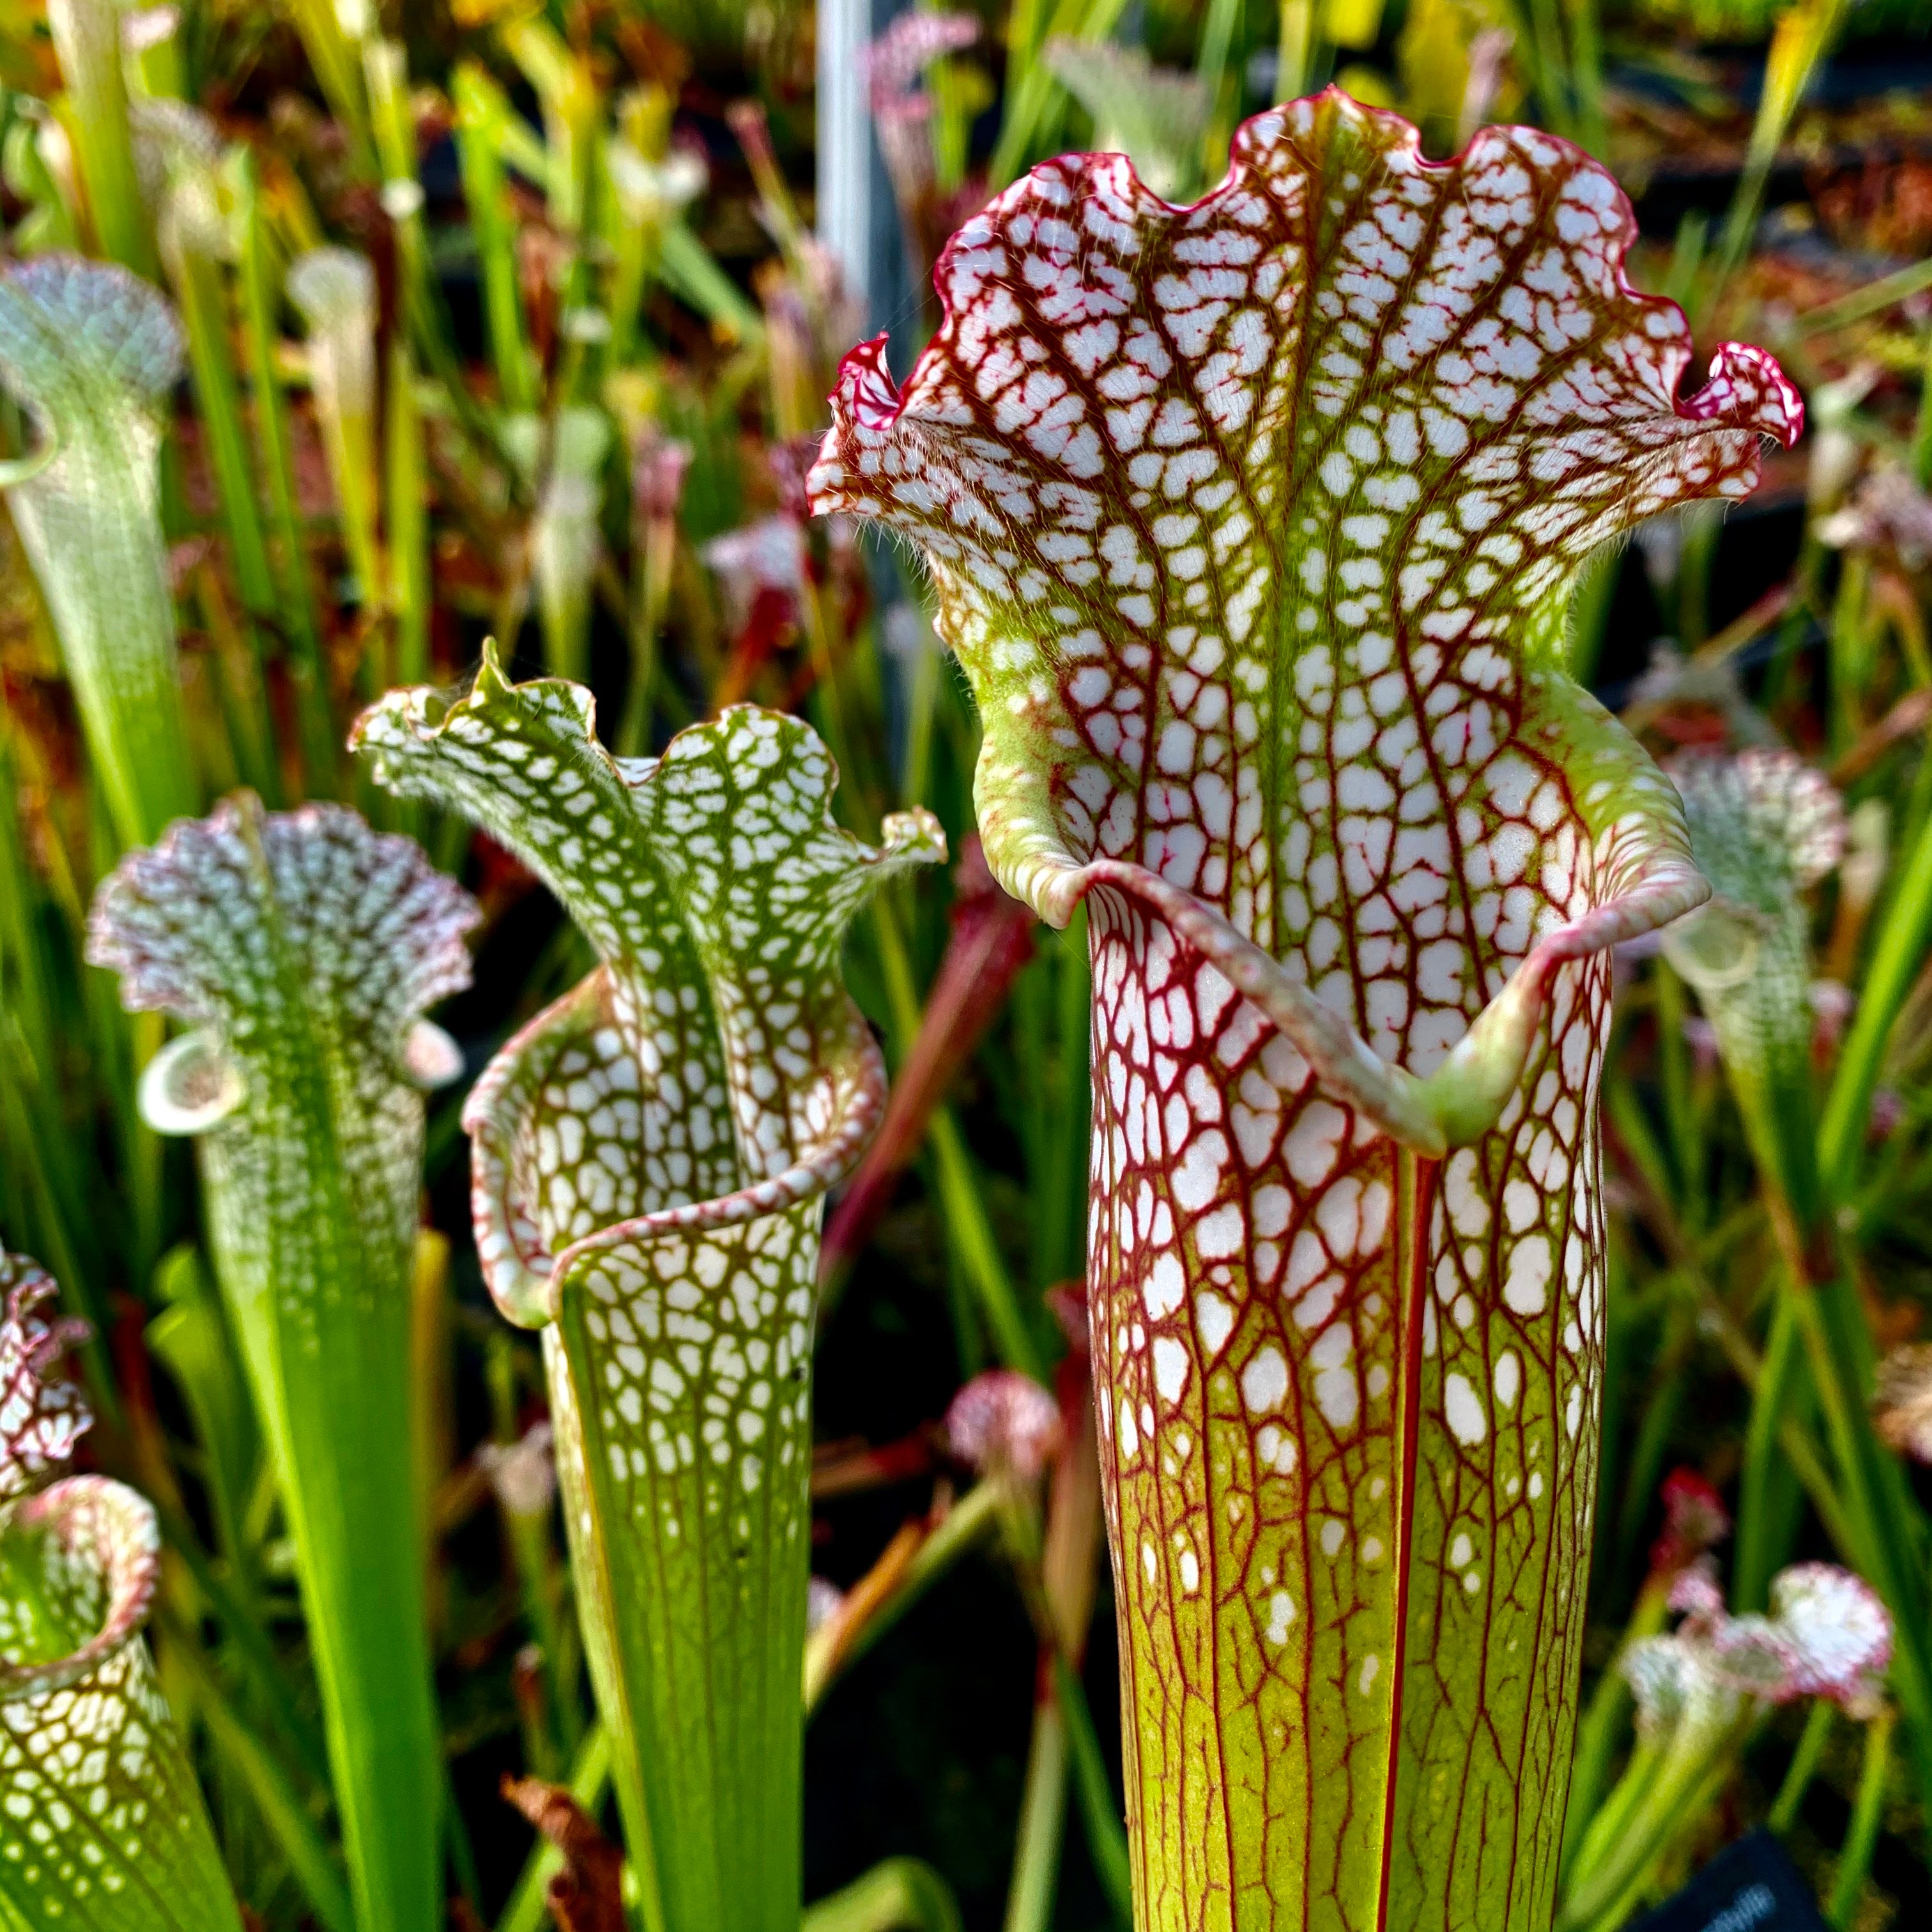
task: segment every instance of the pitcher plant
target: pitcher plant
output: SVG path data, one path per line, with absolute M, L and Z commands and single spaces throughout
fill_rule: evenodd
M 422 1010 L 470 979 L 464 936 L 478 910 L 410 839 L 375 833 L 354 812 L 330 805 L 272 814 L 245 793 L 126 858 L 98 891 L 89 926 L 89 958 L 120 974 L 124 1005 L 167 1012 L 191 1028 L 154 1058 L 140 1084 L 143 1115 L 158 1131 L 195 1137 L 216 1271 L 268 1444 L 293 1544 L 358 1924 L 366 1931 L 426 1932 L 441 1923 L 442 1762 L 424 1606 L 424 1537 L 412 1472 L 410 1282 L 420 1196 L 424 1090 L 460 1072 L 460 1055 Z
M 0 380 L 24 406 L 34 430 L 34 447 L 0 466 L 0 484 L 52 621 L 115 834 L 124 846 L 146 843 L 197 800 L 179 682 L 173 608 L 160 517 L 159 465 L 166 402 L 183 368 L 182 328 L 168 303 L 152 285 L 120 266 L 51 254 L 12 267 L 0 279 Z
M 509 1041 L 473 1089 L 464 1116 L 473 1142 L 473 1219 L 487 1285 L 508 1320 L 542 1331 L 572 1568 L 597 1702 L 614 1743 L 614 1777 L 648 1932 L 794 1932 L 800 1907 L 801 1684 L 808 1559 L 809 1379 L 820 1224 L 826 1190 L 856 1160 L 884 1104 L 883 1063 L 838 969 L 844 929 L 868 896 L 906 866 L 942 856 L 944 838 L 923 812 L 888 818 L 881 849 L 867 848 L 833 824 L 832 760 L 803 722 L 748 706 L 680 734 L 658 760 L 615 758 L 598 745 L 590 694 L 560 679 L 511 686 L 488 652 L 472 692 L 453 705 L 426 689 L 392 692 L 359 720 L 354 740 L 388 789 L 463 811 L 548 884 L 603 963 Z
M 142 1632 L 158 1578 L 159 1540 L 154 1509 L 132 1489 L 100 1475 L 58 1475 L 92 1418 L 84 1396 L 59 1373 L 64 1349 L 86 1335 L 86 1323 L 46 1317 L 56 1284 L 26 1256 L 0 1254 L 0 1922 L 11 1928 L 58 1925 L 80 1932 L 240 1932 L 241 1924 L 187 1750 L 160 1694 Z
M 812 488 L 814 508 L 875 519 L 917 548 L 984 723 L 975 790 L 985 850 L 1003 885 L 1058 926 L 1086 903 L 1093 963 L 1094 1123 L 1088 1288 L 1100 1438 L 1121 1640 L 1126 1778 L 1137 1923 L 1144 1932 L 1311 1926 L 1540 1932 L 1550 1923 L 1568 1774 L 1595 1482 L 1605 1246 L 1595 1117 L 1615 944 L 1662 926 L 1704 899 L 1675 792 L 1630 736 L 1565 674 L 1569 593 L 1598 548 L 1664 507 L 1750 494 L 1762 436 L 1795 439 L 1802 405 L 1768 356 L 1726 344 L 1696 395 L 1679 400 L 1690 333 L 1675 305 L 1635 294 L 1622 273 L 1635 223 L 1612 176 L 1570 146 L 1533 130 L 1490 128 L 1450 164 L 1424 162 L 1412 127 L 1331 91 L 1248 122 L 1220 186 L 1192 207 L 1157 200 L 1120 156 L 1074 156 L 1036 167 L 956 235 L 937 272 L 945 320 L 901 392 L 875 341 L 847 358 Z

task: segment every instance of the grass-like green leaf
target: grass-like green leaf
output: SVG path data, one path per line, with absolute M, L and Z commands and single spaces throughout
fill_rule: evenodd
M 139 274 L 152 274 L 155 249 L 137 174 L 125 76 L 122 35 L 124 14 L 116 0 L 53 0 L 47 10 L 47 22 L 72 109 L 74 139 L 94 229 L 104 252 Z
M 590 694 L 557 680 L 510 686 L 488 655 L 472 693 L 452 706 L 427 691 L 393 693 L 359 721 L 355 740 L 387 787 L 465 812 L 543 877 L 596 948 L 603 964 L 509 1042 L 478 1083 L 465 1112 L 474 1142 L 474 1215 L 486 1281 L 506 1316 L 544 1330 L 566 1521 L 596 1697 L 613 1738 L 615 1784 L 652 1932 L 792 1932 L 800 1912 L 800 1678 L 808 1540 L 809 1378 L 819 1223 L 824 1191 L 855 1160 L 884 1103 L 880 1058 L 838 973 L 842 932 L 868 893 L 898 868 L 944 851 L 936 825 L 923 813 L 888 822 L 883 850 L 862 847 L 831 820 L 832 760 L 802 722 L 748 706 L 680 734 L 658 760 L 616 760 L 596 743 Z
M 90 924 L 90 958 L 120 973 L 125 1005 L 166 1011 L 196 1028 L 155 1060 L 143 1082 L 144 1110 L 155 1126 L 196 1134 L 218 1274 L 271 1447 L 293 1538 L 359 1923 L 424 1932 L 441 1924 L 440 1811 L 443 1774 L 423 1603 L 422 1545 L 411 1460 L 408 1281 L 420 1186 L 424 1085 L 452 1072 L 451 1043 L 418 1015 L 470 977 L 463 936 L 476 910 L 408 839 L 376 835 L 352 812 L 329 806 L 272 815 L 244 794 L 205 820 L 176 824 L 156 849 L 131 854 L 99 891 Z
M 1632 292 L 1622 271 L 1635 226 L 1614 181 L 1573 148 L 1527 129 L 1487 130 L 1453 164 L 1424 163 L 1412 128 L 1331 93 L 1257 117 L 1236 136 L 1226 181 L 1192 208 L 1158 201 L 1120 157 L 1075 157 L 1040 166 L 960 231 L 938 272 L 946 317 L 901 394 L 875 343 L 847 358 L 812 490 L 815 508 L 878 519 L 918 545 L 986 723 L 975 796 L 995 874 L 1055 925 L 1087 898 L 1094 965 L 1094 1193 L 1088 1292 L 1124 1665 L 1128 1801 L 1141 1924 L 1534 1928 L 1546 1924 L 1556 1872 L 1595 1480 L 1604 1267 L 1594 1100 L 1609 1016 L 1608 946 L 1665 922 L 1705 898 L 1674 793 L 1633 740 L 1564 674 L 1567 600 L 1598 547 L 1658 508 L 1750 490 L 1761 435 L 1796 436 L 1802 409 L 1768 357 L 1726 344 L 1700 394 L 1676 399 L 1691 346 L 1680 313 Z

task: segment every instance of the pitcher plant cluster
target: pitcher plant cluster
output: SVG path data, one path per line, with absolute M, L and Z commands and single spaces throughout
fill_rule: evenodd
M 1672 1890 L 1748 1815 L 1823 1876 L 1833 1925 L 1865 1924 L 1932 1827 L 1932 1571 L 1910 1461 L 1932 1459 L 1932 1366 L 1912 1334 L 1925 1166 L 1932 430 L 1908 462 L 1881 415 L 1911 388 L 1869 342 L 1928 278 L 1838 297 L 1767 350 L 1723 338 L 1768 170 L 1838 13 L 1782 27 L 1730 229 L 1659 296 L 1604 144 L 1594 38 L 1539 26 L 1526 126 L 1477 127 L 1439 161 L 1409 119 L 1328 86 L 1335 10 L 1281 8 L 1274 104 L 1251 100 L 1250 24 L 1216 0 L 1186 73 L 1112 42 L 1117 8 L 1015 10 L 990 154 L 980 19 L 907 14 L 862 62 L 906 256 L 935 290 L 917 356 L 879 335 L 793 196 L 790 132 L 747 101 L 728 114 L 744 226 L 770 243 L 749 292 L 706 246 L 710 167 L 673 133 L 688 56 L 673 28 L 478 10 L 453 65 L 340 6 L 286 10 L 308 92 L 250 123 L 221 74 L 234 24 L 54 0 L 6 68 L 12 253 L 0 276 L 9 599 L 0 648 L 0 1226 L 50 1262 L 0 1262 L 0 1925 L 502 1932 L 953 1932 L 961 1903 L 933 1863 L 826 1855 L 806 1730 L 828 1701 L 864 1698 L 952 1594 L 1013 1657 L 1012 1851 L 969 1911 L 1039 1932 L 1085 1911 L 1136 1932 L 1613 1932 Z M 1767 464 L 1809 464 L 1805 532 L 1787 581 L 1711 635 L 1722 511 L 1761 501 Z M 1592 694 L 1625 587 L 1645 577 L 1680 634 L 1631 689 Z M 784 8 L 728 30 L 776 76 L 808 44 Z M 1471 40 L 1466 112 L 1508 54 Z

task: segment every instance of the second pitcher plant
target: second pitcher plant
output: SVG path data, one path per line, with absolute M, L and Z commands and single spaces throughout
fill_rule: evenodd
M 844 926 L 892 872 L 944 851 L 937 825 L 923 813 L 887 821 L 883 850 L 862 847 L 831 821 L 832 760 L 802 722 L 747 706 L 680 734 L 659 760 L 615 759 L 596 742 L 590 694 L 557 679 L 511 686 L 488 655 L 472 694 L 452 706 L 426 689 L 393 693 L 362 717 L 356 737 L 386 785 L 462 809 L 538 872 L 598 952 L 602 965 L 508 1042 L 468 1102 L 478 1247 L 491 1294 L 509 1320 L 543 1330 L 572 1565 L 598 1702 L 614 1738 L 615 1781 L 649 1932 L 794 1932 L 800 1906 L 800 1689 L 808 1554 L 809 1382 L 820 1220 L 825 1191 L 856 1158 L 884 1105 L 880 1058 L 838 970 Z

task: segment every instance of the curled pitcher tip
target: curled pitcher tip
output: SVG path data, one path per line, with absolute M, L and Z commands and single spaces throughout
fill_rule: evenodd
M 1797 442 L 1804 428 L 1805 412 L 1802 397 L 1772 355 L 1752 345 L 1730 341 L 1719 344 L 1711 360 L 1705 386 L 1678 405 L 1679 413 L 1687 418 L 1769 436 L 1787 450 Z
M 208 1132 L 236 1111 L 246 1097 L 246 1082 L 240 1068 L 223 1052 L 218 1033 L 210 1028 L 196 1028 L 176 1038 L 157 1052 L 143 1070 L 137 1086 L 137 1107 L 143 1121 L 157 1133 L 171 1137 L 192 1137 Z
M 887 430 L 897 414 L 900 400 L 898 388 L 890 372 L 887 356 L 888 336 L 884 332 L 854 346 L 842 361 L 835 396 L 862 427 L 875 430 Z
M 886 335 L 883 333 L 854 346 L 842 358 L 830 402 L 832 421 L 806 478 L 806 507 L 813 515 L 829 515 L 848 506 L 853 500 L 845 463 L 846 445 L 888 437 L 898 416 L 902 397 L 888 367 Z
M 146 1617 L 157 1582 L 159 1540 L 154 1512 L 143 1497 L 118 1482 L 95 1475 L 70 1476 L 38 1486 L 70 1462 L 92 1418 L 82 1392 L 62 1371 L 62 1357 L 92 1333 L 86 1322 L 43 1312 L 58 1292 L 52 1277 L 29 1257 L 0 1251 L 0 1290 L 4 1291 L 4 1318 L 0 1318 L 0 1536 L 44 1535 L 63 1569 L 92 1573 L 99 1580 L 100 1601 L 96 1626 L 70 1650 L 52 1657 L 21 1658 L 16 1648 L 23 1626 L 11 1624 L 6 1655 L 0 1657 L 0 1703 L 42 1696 L 79 1682 L 130 1641 Z M 22 1571 L 20 1554 L 11 1550 L 1 1568 L 7 1588 Z

